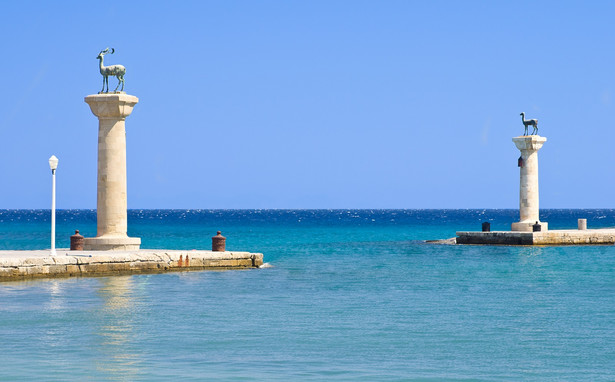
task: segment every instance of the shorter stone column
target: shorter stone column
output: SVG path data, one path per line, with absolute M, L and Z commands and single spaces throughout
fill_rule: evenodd
M 578 230 L 587 230 L 587 219 L 578 219 Z
M 84 250 L 138 250 L 141 242 L 140 238 L 131 238 L 127 236 L 127 201 L 126 158 L 126 141 L 125 118 L 130 115 L 138 100 L 135 96 L 123 94 L 100 94 L 87 96 L 84 101 L 89 104 L 91 111 L 99 118 L 98 149 L 97 196 L 97 237 L 84 239 Z
M 513 142 L 520 151 L 523 162 L 520 171 L 520 194 L 519 198 L 520 212 L 520 221 L 512 224 L 512 231 L 518 231 L 533 232 L 532 226 L 537 222 L 541 225 L 541 231 L 548 231 L 548 223 L 544 222 L 540 222 L 539 217 L 538 156 L 537 152 L 543 145 L 547 139 L 537 135 L 530 135 L 528 136 L 521 136 L 513 138 Z

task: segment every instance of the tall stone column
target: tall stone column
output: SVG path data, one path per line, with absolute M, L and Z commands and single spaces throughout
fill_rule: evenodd
M 97 191 L 97 237 L 84 239 L 84 250 L 138 250 L 141 242 L 140 238 L 128 238 L 127 232 L 126 140 L 125 118 L 130 115 L 134 107 L 138 102 L 138 98 L 134 96 L 125 94 L 99 94 L 85 97 L 85 102 L 89 104 L 91 111 L 99 118 L 98 151 Z
M 532 226 L 538 221 L 541 225 L 541 230 L 544 231 L 548 230 L 548 223 L 539 221 L 539 190 L 538 167 L 538 151 L 543 145 L 547 141 L 546 137 L 542 137 L 537 135 L 531 135 L 527 136 L 521 136 L 513 138 L 513 142 L 520 151 L 523 162 L 520 171 L 520 194 L 519 198 L 520 212 L 520 221 L 512 224 L 512 231 L 533 231 Z

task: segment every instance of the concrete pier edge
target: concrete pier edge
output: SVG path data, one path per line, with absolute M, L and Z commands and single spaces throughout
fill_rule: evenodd
M 615 228 L 605 228 L 607 229 L 569 230 L 551 230 L 544 232 L 497 231 L 485 232 L 460 231 L 456 233 L 456 244 L 508 245 L 525 245 L 532 246 L 541 245 L 545 246 L 550 245 L 611 245 L 615 244 Z
M 263 265 L 263 254 L 237 251 L 215 252 L 203 250 L 183 250 L 145 249 L 129 251 L 71 251 L 67 249 L 57 249 L 57 256 L 51 256 L 49 250 L 26 251 L 0 251 L 0 281 L 20 280 L 34 278 L 66 277 L 81 276 L 100 276 L 126 274 L 151 273 L 159 273 L 171 271 L 244 269 L 257 268 Z

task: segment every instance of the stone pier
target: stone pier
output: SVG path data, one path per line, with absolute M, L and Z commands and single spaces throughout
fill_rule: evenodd
M 544 246 L 561 245 L 611 245 L 615 244 L 615 229 L 606 229 L 564 230 L 553 230 L 537 232 L 520 232 L 500 231 L 482 232 L 462 231 L 456 232 L 456 244 L 509 245 L 524 245 L 535 246 L 540 245 Z
M 98 146 L 97 203 L 97 237 L 84 239 L 84 250 L 126 250 L 131 251 L 139 249 L 141 242 L 140 238 L 131 238 L 127 236 L 127 192 L 126 169 L 126 139 L 125 120 L 131 113 L 138 100 L 135 96 L 121 93 L 117 94 L 104 94 L 92 95 L 85 97 L 85 102 L 89 104 L 92 112 L 98 117 L 99 123 Z
M 174 250 L 154 249 L 131 251 L 73 251 L 66 249 L 57 249 L 58 256 L 51 256 L 49 250 L 23 251 L 0 251 L 0 282 L 33 278 L 65 277 L 80 276 L 101 276 L 127 274 L 152 273 L 160 273 L 170 271 L 223 270 L 259 268 L 263 266 L 263 254 L 257 253 L 228 251 L 224 252 L 216 252 L 201 250 Z
M 532 227 L 537 221 L 541 226 L 541 231 L 548 231 L 548 223 L 539 221 L 539 191 L 538 168 L 538 151 L 548 139 L 537 135 L 531 135 L 529 136 L 521 136 L 513 138 L 513 141 L 521 153 L 522 160 L 522 164 L 520 168 L 520 193 L 519 197 L 520 221 L 512 224 L 512 231 L 532 232 Z

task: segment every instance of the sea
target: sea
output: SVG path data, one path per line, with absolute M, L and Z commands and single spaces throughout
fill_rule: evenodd
M 442 245 L 427 241 L 454 237 L 456 231 L 481 229 L 482 222 L 490 222 L 492 230 L 507 230 L 518 217 L 518 210 L 194 210 L 129 210 L 128 235 L 142 238 L 142 248 L 211 249 L 211 238 L 219 229 L 227 239 L 227 250 L 263 252 L 266 265 L 259 269 L 224 271 L 194 271 L 116 276 L 41 279 L 0 283 L 0 380 L 6 381 L 520 381 L 615 381 L 615 246 L 558 246 L 542 247 Z M 50 248 L 50 210 L 0 210 L 0 250 Z M 615 209 L 570 210 L 541 210 L 541 221 L 548 221 L 550 229 L 576 228 L 578 218 L 587 218 L 589 228 L 615 227 Z M 78 229 L 85 237 L 96 235 L 96 213 L 92 210 L 58 210 L 56 247 L 69 248 L 69 238 Z

